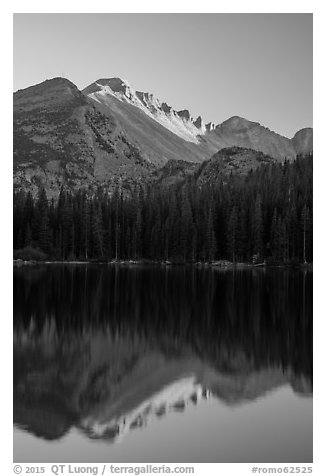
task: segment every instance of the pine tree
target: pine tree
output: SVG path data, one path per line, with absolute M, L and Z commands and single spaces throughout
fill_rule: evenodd
M 236 207 L 233 207 L 230 214 L 228 223 L 227 236 L 227 243 L 230 257 L 231 257 L 233 263 L 237 262 L 236 261 L 237 248 L 238 240 L 238 213 Z
M 85 192 L 84 191 L 82 198 L 82 243 L 83 257 L 87 260 L 89 259 L 90 237 L 90 209 L 88 200 Z
M 38 194 L 37 207 L 37 229 L 38 243 L 40 248 L 43 252 L 47 253 L 49 252 L 50 240 L 49 224 L 48 209 L 48 202 L 46 193 L 43 187 Z
M 207 256 L 209 262 L 211 262 L 215 259 L 216 251 L 216 240 L 214 228 L 213 215 L 212 208 L 210 208 L 209 211 L 207 223 L 206 239 L 207 241 L 207 252 L 206 256 Z
M 262 195 L 258 194 L 255 201 L 254 205 L 254 209 L 252 219 L 252 231 L 253 253 L 261 259 L 263 256 L 263 230 L 262 207 L 262 203 L 261 196 Z
M 103 239 L 104 232 L 103 231 L 103 222 L 102 211 L 100 203 L 96 201 L 93 205 L 91 210 L 90 217 L 91 217 L 90 224 L 92 239 L 94 246 L 94 256 L 103 258 L 104 254 Z
M 183 261 L 186 262 L 190 257 L 193 253 L 192 248 L 192 236 L 194 231 L 193 228 L 193 220 L 191 208 L 189 199 L 185 191 L 182 195 L 181 208 L 181 223 L 180 244 L 183 255 Z
M 302 247 L 303 251 L 302 255 L 303 263 L 307 265 L 307 239 L 309 224 L 310 219 L 310 215 L 309 208 L 304 204 L 301 214 L 302 237 Z
M 280 234 L 280 222 L 278 216 L 277 210 L 278 209 L 274 208 L 272 220 L 271 224 L 270 239 L 270 244 L 272 257 L 277 261 L 280 261 L 281 257 L 281 253 Z

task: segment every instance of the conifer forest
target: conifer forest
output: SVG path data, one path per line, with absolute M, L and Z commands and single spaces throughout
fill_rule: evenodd
M 295 161 L 263 165 L 244 176 L 233 174 L 221 176 L 220 180 L 199 185 L 194 174 L 190 176 L 183 182 L 169 186 L 155 185 L 136 185 L 130 191 L 118 186 L 110 193 L 101 189 L 91 192 L 85 189 L 73 192 L 62 189 L 58 198 L 49 200 L 44 189 L 40 189 L 36 197 L 30 192 L 14 191 L 14 258 L 23 258 L 30 253 L 38 260 L 89 260 L 100 261 L 125 260 L 162 261 L 184 263 L 226 260 L 236 263 L 264 262 L 268 264 L 296 264 L 312 262 L 312 167 L 312 155 L 297 157 Z

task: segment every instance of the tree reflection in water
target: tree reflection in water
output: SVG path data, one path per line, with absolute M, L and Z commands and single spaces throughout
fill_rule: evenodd
M 274 388 L 287 384 L 298 394 L 308 396 L 312 395 L 312 272 L 299 270 L 265 270 L 261 269 L 231 270 L 199 269 L 189 266 L 182 267 L 90 265 L 45 265 L 15 268 L 14 273 L 14 424 L 44 439 L 59 439 L 75 425 L 89 437 L 105 438 L 114 441 L 129 431 L 147 425 L 152 418 L 160 418 L 173 411 L 184 412 L 189 405 L 198 405 L 203 398 L 217 398 L 227 405 L 240 405 L 261 397 Z

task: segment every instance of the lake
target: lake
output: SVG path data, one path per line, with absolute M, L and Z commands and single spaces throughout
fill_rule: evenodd
M 14 415 L 14 462 L 125 462 L 198 463 L 205 462 L 312 463 L 312 272 L 308 270 L 262 269 L 225 270 L 191 266 L 59 264 L 14 267 Z

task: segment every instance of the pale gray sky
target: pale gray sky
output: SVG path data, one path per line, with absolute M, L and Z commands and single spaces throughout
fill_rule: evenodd
M 81 89 L 98 79 L 118 76 L 129 81 L 136 89 L 153 93 L 177 110 L 187 108 L 193 116 L 201 115 L 205 121 L 219 123 L 235 114 L 260 123 L 281 134 L 292 137 L 297 130 L 312 125 L 312 97 L 313 19 L 310 14 L 108 14 L 14 14 L 14 90 L 21 89 L 54 77 L 63 76 L 69 79 Z

